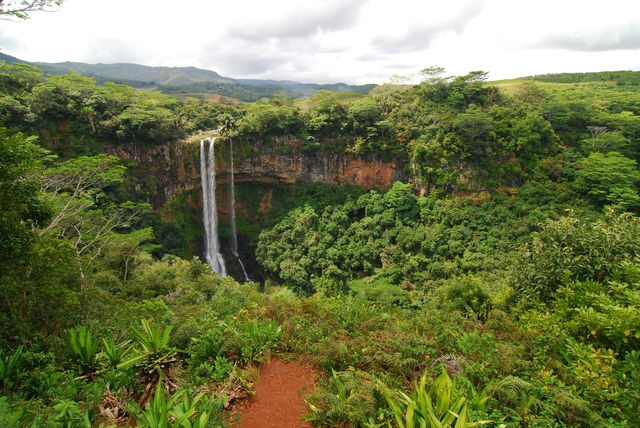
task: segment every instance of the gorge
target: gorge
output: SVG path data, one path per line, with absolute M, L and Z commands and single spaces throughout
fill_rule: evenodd
M 357 156 L 340 153 L 332 153 L 320 151 L 305 151 L 299 148 L 300 140 L 292 136 L 274 137 L 274 144 L 269 146 L 253 141 L 237 141 L 236 145 L 239 149 L 235 155 L 234 174 L 234 182 L 253 182 L 269 184 L 322 183 L 343 186 L 349 185 L 367 189 L 375 188 L 381 190 L 387 189 L 396 181 L 402 181 L 405 177 L 403 160 L 384 160 L 376 156 Z M 143 185 L 148 187 L 150 201 L 155 208 L 161 207 L 173 196 L 181 192 L 201 188 L 200 169 L 198 150 L 201 135 L 196 135 L 190 139 L 147 147 L 133 144 L 123 145 L 103 145 L 104 151 L 127 161 L 134 161 L 133 173 L 139 172 L 139 178 L 134 185 L 138 191 Z M 230 182 L 231 158 L 221 146 L 216 157 L 218 184 L 226 184 Z
M 238 246 L 237 228 L 236 221 L 235 208 L 236 204 L 235 195 L 234 169 L 233 158 L 233 142 L 230 138 L 229 143 L 229 160 L 230 182 L 229 203 L 231 234 L 231 251 L 241 268 L 244 277 L 244 281 L 247 282 L 250 280 L 243 262 L 240 256 Z
M 179 403 L 171 412 L 184 412 L 188 396 L 193 421 L 211 417 L 209 426 L 226 426 L 226 409 L 244 409 L 238 402 L 251 395 L 257 366 L 272 358 L 307 360 L 320 371 L 315 395 L 308 397 L 308 420 L 318 426 L 397 426 L 407 412 L 398 397 L 410 397 L 409 384 L 416 382 L 435 398 L 437 385 L 455 385 L 454 398 L 487 405 L 463 416 L 506 426 L 640 426 L 637 410 L 640 337 L 640 221 L 639 82 L 587 82 L 575 75 L 576 83 L 528 81 L 485 84 L 477 73 L 450 79 L 431 79 L 412 87 L 382 87 L 368 95 L 319 93 L 309 100 L 274 99 L 238 106 L 175 99 L 114 84 L 99 86 L 80 76 L 36 77 L 31 69 L 4 67 L 0 144 L 0 327 L 0 419 L 8 426 L 84 426 L 82 420 L 121 426 L 149 426 L 142 420 L 167 402 Z M 227 129 L 219 135 L 205 129 Z
M 236 219 L 244 221 L 267 215 L 271 208 L 273 195 L 292 185 L 324 184 L 342 186 L 353 186 L 366 190 L 370 189 L 387 190 L 394 182 L 404 179 L 404 163 L 399 160 L 384 160 L 375 156 L 359 156 L 323 151 L 302 151 L 300 141 L 293 137 L 278 137 L 270 145 L 261 142 L 237 141 L 235 154 L 232 139 L 215 138 L 212 132 L 181 141 L 148 147 L 137 145 L 105 146 L 104 151 L 127 161 L 133 161 L 130 165 L 133 179 L 130 185 L 137 194 L 145 195 L 155 209 L 160 209 L 175 197 L 186 195 L 190 202 L 201 208 L 202 218 L 191 217 L 191 222 L 204 225 L 204 229 L 196 234 L 190 252 L 200 256 L 220 275 L 232 274 L 238 281 L 246 281 L 252 276 L 261 277 L 258 267 L 253 259 L 252 238 L 237 230 Z M 236 201 L 235 183 L 251 188 L 244 190 Z M 246 201 L 247 193 L 253 198 L 261 201 L 258 209 Z M 216 232 L 221 225 L 224 229 L 223 236 L 217 236 Z M 246 267 L 242 259 L 250 264 Z M 237 244 L 239 234 L 241 245 Z

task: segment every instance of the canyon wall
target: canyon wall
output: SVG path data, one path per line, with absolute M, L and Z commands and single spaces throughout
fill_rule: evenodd
M 309 183 L 325 183 L 337 185 L 350 185 L 366 188 L 386 189 L 403 178 L 403 163 L 395 160 L 383 160 L 370 156 L 356 156 L 330 153 L 322 150 L 306 151 L 300 149 L 299 141 L 291 137 L 283 137 L 268 145 L 248 142 L 234 142 L 234 169 L 236 182 L 256 182 L 278 184 Z M 184 191 L 200 188 L 199 138 L 190 140 L 144 148 L 137 145 L 115 146 L 104 147 L 106 152 L 128 161 L 135 161 L 137 181 L 134 185 L 136 191 L 147 191 L 149 200 L 155 208 L 162 206 L 171 196 Z M 216 143 L 216 176 L 218 183 L 223 184 L 229 181 L 228 142 Z

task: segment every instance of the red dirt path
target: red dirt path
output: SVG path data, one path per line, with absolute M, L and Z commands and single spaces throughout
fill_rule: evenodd
M 279 359 L 274 359 L 260 367 L 259 380 L 254 384 L 255 396 L 242 411 L 240 421 L 234 428 L 289 428 L 312 427 L 311 423 L 299 420 L 303 414 L 308 413 L 308 408 L 302 397 L 314 391 L 315 374 L 312 368 L 303 365 L 296 361 L 285 362 Z

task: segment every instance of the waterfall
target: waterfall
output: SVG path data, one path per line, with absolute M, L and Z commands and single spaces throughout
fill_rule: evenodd
M 230 207 L 231 229 L 231 249 L 233 254 L 237 259 L 241 267 L 246 281 L 250 280 L 247 273 L 243 263 L 239 255 L 238 248 L 237 231 L 235 215 L 235 202 L 234 179 L 233 154 L 233 144 L 231 139 L 229 139 L 230 163 Z
M 205 140 L 201 140 L 200 148 L 201 177 L 203 196 L 203 218 L 206 236 L 205 243 L 205 260 L 211 267 L 214 272 L 221 276 L 226 276 L 226 271 L 224 261 L 220 252 L 220 247 L 217 230 L 218 224 L 215 194 L 215 171 L 214 144 L 215 138 L 209 138 L 209 147 L 208 154 L 206 149 Z

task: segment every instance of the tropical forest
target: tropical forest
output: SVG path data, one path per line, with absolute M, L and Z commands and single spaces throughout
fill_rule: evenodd
M 3 54 L 0 72 L 0 427 L 402 427 L 640 427 L 640 71 L 620 71 L 550 74 L 491 81 L 484 70 L 452 75 L 437 65 L 423 68 L 416 82 L 392 80 L 376 85 L 292 85 L 207 79 L 170 84 L 130 74 L 123 63 L 108 76 L 96 68 L 34 64 Z M 268 378 L 263 369 L 273 363 L 299 368 L 309 380 L 303 392 L 290 391 L 302 403 L 292 426 L 273 420 L 266 426 L 246 421 L 253 406 L 282 399 L 286 385 L 263 393 L 258 384 Z

